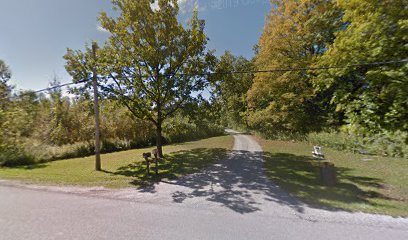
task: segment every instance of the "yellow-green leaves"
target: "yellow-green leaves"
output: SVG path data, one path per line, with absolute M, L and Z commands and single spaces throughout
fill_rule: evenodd
M 331 1 L 305 0 L 301 1 L 289 0 L 287 1 L 272 1 L 275 6 L 269 15 L 262 35 L 259 41 L 259 53 L 256 58 L 255 66 L 259 70 L 297 68 L 312 67 L 316 60 L 334 39 L 334 33 L 339 27 L 340 12 Z M 318 127 L 318 118 L 324 113 L 318 105 L 311 81 L 311 75 L 305 71 L 294 71 L 292 72 L 258 73 L 255 77 L 254 83 L 248 94 L 248 104 L 252 110 L 248 120 L 252 126 L 263 131 L 292 131 L 303 132 Z
M 191 93 L 200 90 L 204 87 L 206 78 L 193 75 L 209 71 L 212 67 L 214 60 L 212 53 L 206 50 L 207 38 L 204 32 L 204 21 L 198 19 L 198 13 L 194 12 L 187 28 L 178 21 L 178 6 L 176 0 L 158 0 L 153 6 L 151 0 L 116 0 L 112 2 L 117 13 L 117 17 L 111 17 L 104 13 L 99 14 L 100 25 L 110 33 L 107 43 L 100 51 L 96 63 L 101 86 L 108 95 L 120 100 L 135 116 L 141 119 L 147 119 L 157 125 L 161 125 L 164 120 L 184 104 L 187 99 L 191 98 Z M 68 63 L 66 68 L 74 78 L 82 78 L 90 73 L 89 69 L 95 66 L 87 48 L 85 53 L 69 50 L 65 57 Z

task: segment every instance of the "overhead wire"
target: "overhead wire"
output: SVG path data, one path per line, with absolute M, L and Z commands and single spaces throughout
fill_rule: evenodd
M 223 75 L 238 74 L 247 74 L 266 73 L 279 72 L 302 71 L 313 71 L 317 70 L 340 69 L 356 67 L 373 66 L 378 66 L 394 64 L 403 63 L 407 63 L 408 59 L 404 59 L 400 60 L 395 60 L 365 63 L 351 64 L 347 65 L 329 66 L 316 67 L 296 68 L 279 68 L 263 70 L 254 70 L 240 71 L 218 72 L 199 73 L 173 74 L 168 74 L 164 76 L 192 76 L 190 77 L 197 76 Z M 28 94 L 39 93 L 56 89 L 69 86 L 74 85 L 85 83 L 91 80 L 93 80 L 90 78 L 75 82 L 61 84 L 38 90 L 26 92 L 19 95 L 20 96 Z

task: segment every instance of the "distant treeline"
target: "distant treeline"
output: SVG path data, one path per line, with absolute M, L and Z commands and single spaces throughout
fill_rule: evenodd
M 94 138 L 95 134 L 93 104 L 92 100 L 85 97 L 77 97 L 71 98 L 63 95 L 61 89 L 55 89 L 46 94 L 39 94 L 24 92 L 11 98 L 11 87 L 2 82 L 2 105 L 0 113 L 1 125 L 0 165 L 20 165 L 59 159 L 88 156 L 94 154 Z M 104 99 L 100 102 L 101 117 L 102 151 L 103 153 L 143 147 L 154 146 L 156 142 L 156 135 L 155 126 L 149 122 L 135 118 L 130 114 L 127 109 L 114 100 Z M 215 123 L 216 121 L 210 117 L 208 106 L 197 101 L 188 103 L 184 109 L 164 123 L 163 143 L 172 143 L 189 141 L 223 134 L 223 128 Z M 188 117 L 187 110 L 192 116 Z M 58 81 L 52 84 L 57 85 Z

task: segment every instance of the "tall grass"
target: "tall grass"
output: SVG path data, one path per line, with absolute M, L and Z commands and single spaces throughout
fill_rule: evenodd
M 95 150 L 93 142 L 79 142 L 79 143 L 57 146 L 47 144 L 31 139 L 25 139 L 24 142 L 12 147 L 4 148 L 0 148 L 0 166 L 13 166 L 26 165 L 51 161 L 62 159 L 66 159 L 90 156 L 94 154 Z M 177 124 L 167 125 L 164 132 L 164 143 L 169 144 L 197 140 L 210 137 L 223 135 L 224 131 L 223 128 L 211 124 L 199 126 L 195 124 L 186 122 L 182 124 L 179 121 Z M 130 140 L 118 139 L 102 139 L 101 153 L 107 153 L 154 146 L 156 141 L 154 135 L 145 139 L 134 139 Z
M 0 166 L 10 166 L 23 165 L 27 165 L 35 163 L 36 161 L 35 157 L 27 151 L 23 148 L 23 147 L 15 145 L 17 146 L 0 146 Z
M 386 132 L 368 135 L 366 136 L 361 136 L 333 130 L 334 131 L 327 131 L 307 133 L 305 134 L 281 132 L 265 132 L 251 131 L 254 133 L 266 139 L 289 141 L 307 142 L 313 144 L 332 148 L 341 151 L 348 151 L 356 153 L 377 155 L 384 156 L 408 158 L 408 134 L 400 131 L 394 132 Z
M 197 126 L 196 124 L 181 124 L 176 126 L 169 124 L 166 130 L 164 135 L 167 143 L 177 143 L 186 141 L 190 141 L 197 140 L 210 137 L 219 136 L 224 134 L 224 128 L 220 126 L 214 124 L 210 124 L 201 126 Z

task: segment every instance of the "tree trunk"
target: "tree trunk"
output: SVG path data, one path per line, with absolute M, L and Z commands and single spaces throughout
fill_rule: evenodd
M 161 158 L 163 157 L 162 146 L 162 128 L 161 123 L 160 123 L 156 125 L 156 144 L 158 151 L 159 157 Z

